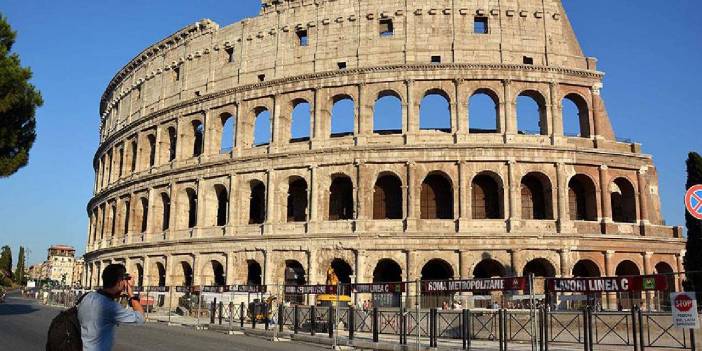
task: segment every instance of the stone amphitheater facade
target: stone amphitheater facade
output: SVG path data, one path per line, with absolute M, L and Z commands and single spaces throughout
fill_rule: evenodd
M 101 267 L 111 262 L 124 262 L 143 285 L 324 283 L 330 264 L 356 282 L 481 277 L 532 273 L 551 276 L 604 275 L 682 271 L 683 240 L 681 228 L 666 226 L 660 213 L 656 167 L 637 143 L 617 141 L 600 93 L 604 73 L 597 71 L 597 60 L 583 54 L 560 0 L 264 0 L 259 15 L 222 28 L 210 20 L 199 21 L 150 46 L 122 68 L 110 82 L 101 101 L 100 145 L 94 157 L 95 189 L 87 208 L 90 219 L 84 285 L 97 286 Z M 401 129 L 382 132 L 374 129 L 376 100 L 388 95 L 401 101 Z M 472 128 L 468 100 L 476 94 L 487 94 L 495 104 L 494 130 Z M 422 128 L 424 98 L 436 95 L 444 99 L 449 111 L 450 129 Z M 539 109 L 539 133 L 518 130 L 517 97 L 533 98 Z M 353 131 L 333 134 L 334 105 L 341 100 L 353 102 Z M 300 103 L 310 104 L 309 138 L 293 138 L 291 112 Z M 565 135 L 562 108 L 567 99 L 578 106 L 579 135 Z M 268 124 L 270 141 L 255 143 L 255 127 Z M 228 123 L 233 126 L 232 140 L 221 140 Z

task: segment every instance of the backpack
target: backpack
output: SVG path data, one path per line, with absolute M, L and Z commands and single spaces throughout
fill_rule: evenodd
M 83 299 L 89 293 L 85 293 L 79 298 L 74 306 L 59 313 L 52 321 L 49 328 L 46 346 L 46 351 L 83 351 L 83 346 L 81 336 L 81 328 L 78 316 L 78 306 Z

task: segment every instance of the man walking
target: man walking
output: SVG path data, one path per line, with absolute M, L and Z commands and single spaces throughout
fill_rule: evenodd
M 80 322 L 83 351 L 108 351 L 112 349 L 114 336 L 114 327 L 120 323 L 144 324 L 144 310 L 140 303 L 138 298 L 133 296 L 131 277 L 127 274 L 124 266 L 119 264 L 109 264 L 102 272 L 103 287 L 96 292 L 90 293 L 83 298 L 78 307 L 78 318 Z M 129 304 L 132 309 L 124 309 L 116 300 L 124 294 L 129 297 Z

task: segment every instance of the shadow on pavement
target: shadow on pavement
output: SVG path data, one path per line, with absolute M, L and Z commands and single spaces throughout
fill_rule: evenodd
M 15 299 L 7 298 L 4 303 L 0 303 L 0 316 L 9 315 L 15 315 L 30 314 L 39 311 L 39 309 L 33 306 Z

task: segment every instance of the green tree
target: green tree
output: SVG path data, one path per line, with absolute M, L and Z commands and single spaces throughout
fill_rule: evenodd
M 9 285 L 11 279 L 4 279 L 2 277 L 11 278 L 12 272 L 11 267 L 12 269 L 12 255 L 10 247 L 4 245 L 0 251 L 0 284 L 5 285 Z
M 20 168 L 25 166 L 28 162 L 30 150 L 36 138 L 35 128 L 36 124 L 35 116 L 36 108 L 42 105 L 43 101 L 40 94 L 34 86 L 29 83 L 32 74 L 30 69 L 21 67 L 19 56 L 15 53 L 10 53 L 15 40 L 16 34 L 7 22 L 4 16 L 0 13 L 0 177 L 6 177 L 12 175 Z
M 684 258 L 684 266 L 687 273 L 686 290 L 690 290 L 698 292 L 698 300 L 702 301 L 702 220 L 695 219 L 686 209 L 685 213 L 686 219 L 687 235 L 686 254 Z M 695 152 L 691 152 L 686 162 L 688 179 L 687 177 L 686 190 L 695 185 L 702 184 L 702 156 Z
M 17 260 L 16 269 L 14 275 L 15 282 L 20 285 L 26 285 L 25 266 L 25 252 L 24 247 L 20 246 Z

